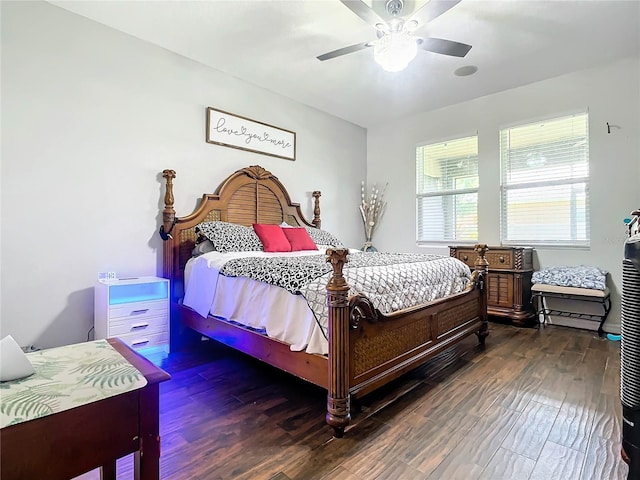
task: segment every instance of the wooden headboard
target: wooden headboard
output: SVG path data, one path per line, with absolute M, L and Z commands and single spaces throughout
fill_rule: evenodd
M 163 176 L 166 180 L 166 187 L 164 199 L 163 224 L 160 229 L 160 234 L 164 241 L 163 277 L 171 279 L 174 289 L 174 298 L 179 298 L 182 294 L 183 267 L 191 257 L 198 235 L 195 231 L 195 226 L 202 222 L 218 220 L 250 226 L 254 223 L 277 224 L 284 222 L 293 226 L 309 226 L 320 228 L 321 223 L 319 203 L 320 191 L 314 191 L 314 219 L 310 222 L 304 218 L 299 204 L 292 202 L 286 189 L 274 175 L 262 167 L 254 165 L 236 171 L 221 183 L 215 193 L 203 195 L 199 204 L 191 214 L 184 217 L 176 217 L 174 208 L 173 181 L 177 172 L 168 169 L 163 171 Z

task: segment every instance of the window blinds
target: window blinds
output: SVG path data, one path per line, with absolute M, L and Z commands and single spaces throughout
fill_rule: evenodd
M 429 145 L 416 147 L 416 189 L 417 239 L 418 243 L 436 241 L 476 241 L 478 233 L 477 204 L 479 180 L 478 175 L 478 159 L 477 136 L 472 136 Z
M 508 244 L 569 245 L 585 246 L 589 244 L 589 162 L 588 113 L 582 113 L 500 130 L 501 174 L 501 241 Z

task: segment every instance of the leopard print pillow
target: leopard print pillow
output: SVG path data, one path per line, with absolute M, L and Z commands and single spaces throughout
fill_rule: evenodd
M 203 222 L 196 226 L 196 232 L 200 233 L 207 237 L 213 244 L 216 251 L 223 253 L 245 251 L 263 251 L 263 246 L 259 238 L 252 227 L 220 221 L 213 221 L 211 222 Z
M 343 243 L 336 237 L 332 234 L 324 230 L 312 227 L 305 227 L 309 235 L 316 245 L 322 245 L 336 247 L 344 247 Z

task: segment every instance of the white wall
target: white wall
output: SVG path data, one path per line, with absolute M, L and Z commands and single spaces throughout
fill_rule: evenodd
M 122 276 L 160 274 L 162 243 L 157 233 L 163 205 L 163 185 L 160 173 L 165 167 L 175 169 L 175 208 L 179 217 L 191 213 L 202 193 L 213 193 L 221 180 L 240 167 L 258 164 L 273 172 L 288 188 L 293 200 L 300 202 L 307 217 L 312 218 L 311 190 L 321 189 L 322 225 L 351 244 L 360 242 L 359 184 L 366 168 L 366 130 L 305 106 L 46 3 L 2 1 L 2 150 L 1 336 L 12 334 L 20 345 L 53 346 L 84 341 L 93 323 L 93 286 L 99 271 L 115 271 Z M 297 132 L 297 158 L 295 162 L 205 143 L 205 107 L 217 108 Z M 347 205 L 344 214 L 339 211 L 340 205 Z
M 637 57 L 620 61 L 594 69 L 581 71 L 433 111 L 420 114 L 369 129 L 367 139 L 367 174 L 369 183 L 388 181 L 388 206 L 373 242 L 379 249 L 449 254 L 446 246 L 416 247 L 415 224 L 415 148 L 417 144 L 478 133 L 480 180 L 479 203 L 479 238 L 481 242 L 495 245 L 500 243 L 499 224 L 500 179 L 499 152 L 499 129 L 504 126 L 551 116 L 585 108 L 589 108 L 590 162 L 591 244 L 590 249 L 563 249 L 537 248 L 535 258 L 535 269 L 552 265 L 594 265 L 611 271 L 613 309 L 605 328 L 609 331 L 619 331 L 620 317 L 621 265 L 625 235 L 623 220 L 634 209 L 640 206 L 640 62 Z M 612 126 L 611 133 L 607 133 L 606 121 Z M 462 79 L 473 82 L 474 76 Z

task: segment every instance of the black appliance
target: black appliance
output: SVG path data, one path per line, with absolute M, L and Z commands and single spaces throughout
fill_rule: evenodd
M 623 421 L 622 430 L 622 454 L 629 467 L 628 480 L 640 480 L 640 235 L 638 227 L 640 210 L 632 211 L 633 218 L 629 224 L 629 236 L 625 242 L 624 249 L 621 307 L 621 396 Z

